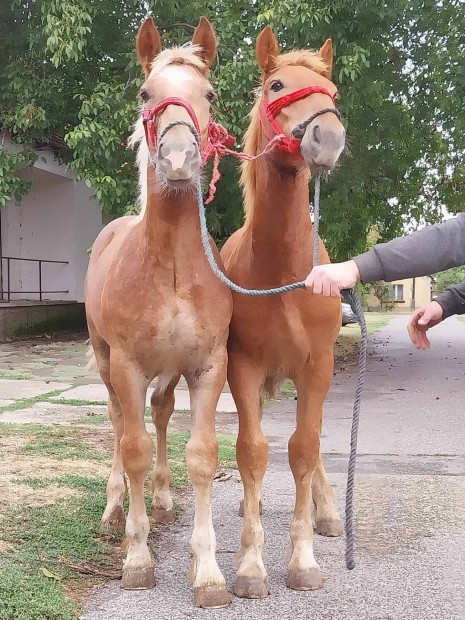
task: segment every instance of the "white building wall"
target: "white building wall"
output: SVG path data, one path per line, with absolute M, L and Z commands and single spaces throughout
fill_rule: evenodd
M 2 256 L 67 261 L 67 265 L 43 263 L 42 268 L 42 290 L 67 290 L 69 293 L 44 294 L 42 299 L 72 301 L 83 301 L 83 285 L 88 262 L 87 249 L 92 245 L 102 226 L 102 216 L 97 202 L 91 198 L 92 192 L 82 183 L 75 183 L 72 173 L 53 159 L 53 154 L 45 152 L 36 165 L 21 172 L 22 177 L 32 182 L 31 189 L 19 205 L 12 201 L 1 210 L 2 224 Z M 12 295 L 12 299 L 38 299 L 38 295 L 25 292 L 39 290 L 38 263 L 11 261 L 11 289 L 24 292 Z M 3 289 L 7 283 L 6 263 L 3 259 Z

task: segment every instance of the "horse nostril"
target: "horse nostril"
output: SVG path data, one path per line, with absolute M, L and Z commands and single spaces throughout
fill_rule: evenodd
M 321 132 L 320 127 L 321 126 L 317 125 L 313 127 L 312 132 L 312 141 L 317 144 L 320 144 L 321 142 Z
M 292 135 L 295 139 L 302 140 L 304 136 L 306 128 L 299 125 L 292 131 Z

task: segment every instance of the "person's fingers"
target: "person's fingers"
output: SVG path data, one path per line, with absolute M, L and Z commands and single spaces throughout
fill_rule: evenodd
M 410 339 L 412 343 L 416 345 L 417 343 L 417 338 L 416 331 L 415 327 L 413 323 L 413 317 L 408 324 L 407 328 Z
M 421 350 L 426 350 L 429 346 L 429 341 L 427 337 L 425 332 L 420 331 L 418 334 L 418 339 L 420 346 Z
M 321 276 L 319 273 L 315 274 L 315 278 L 313 286 L 313 292 L 316 294 L 322 294 L 323 288 L 322 280 Z
M 331 287 L 331 296 L 336 298 L 340 298 L 341 296 L 341 294 L 339 286 L 337 284 L 333 283 Z
M 311 292 L 313 291 L 314 281 L 314 274 L 313 269 L 312 271 L 307 277 L 305 281 L 305 285 L 308 291 L 309 290 Z
M 331 282 L 328 278 L 324 278 L 323 280 L 322 289 L 323 295 L 327 296 L 331 296 Z

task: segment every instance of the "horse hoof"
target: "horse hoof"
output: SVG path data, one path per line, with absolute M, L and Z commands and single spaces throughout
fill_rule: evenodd
M 102 519 L 100 530 L 100 534 L 124 534 L 126 520 L 124 511 L 121 506 L 116 506 L 113 510 L 108 518 Z
M 238 512 L 239 516 L 242 517 L 244 516 L 244 500 L 241 500 Z M 261 501 L 260 499 L 259 506 L 259 514 L 262 515 L 263 509 L 262 499 Z
M 228 607 L 231 602 L 231 597 L 230 595 L 224 586 L 204 586 L 200 587 L 194 588 L 194 603 L 196 607 L 208 609 L 215 609 Z
M 156 522 L 161 524 L 168 525 L 175 523 L 175 514 L 174 510 L 166 510 L 152 507 L 151 513 L 152 517 Z
M 320 571 L 318 568 L 312 568 L 305 571 L 300 571 L 290 570 L 288 574 L 287 583 L 287 587 L 291 589 L 304 591 L 315 590 L 321 588 L 323 584 Z
M 121 588 L 130 590 L 149 589 L 154 587 L 156 583 L 153 565 L 152 567 L 137 569 L 123 569 L 121 584 Z
M 268 585 L 266 579 L 253 577 L 237 576 L 234 587 L 234 595 L 240 598 L 259 599 L 268 597 L 269 591 Z
M 334 520 L 316 520 L 316 531 L 319 535 L 327 537 L 338 537 L 342 536 L 343 532 L 343 523 L 339 518 Z

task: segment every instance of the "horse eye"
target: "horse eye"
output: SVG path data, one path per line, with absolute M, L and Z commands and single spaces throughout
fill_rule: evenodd
M 207 100 L 211 103 L 215 98 L 216 95 L 215 95 L 214 91 L 208 91 L 206 95 Z
M 284 88 L 284 84 L 280 81 L 278 80 L 273 82 L 272 81 L 271 87 L 270 87 L 273 92 L 278 92 Z
M 139 95 L 143 102 L 146 103 L 150 98 L 150 96 L 147 91 L 143 90 L 141 91 L 140 91 Z

